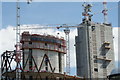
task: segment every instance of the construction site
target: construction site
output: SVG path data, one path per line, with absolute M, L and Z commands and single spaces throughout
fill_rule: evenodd
M 92 20 L 92 16 L 91 12 L 92 6 L 93 5 L 88 2 L 84 2 L 82 6 L 83 8 L 82 19 L 82 23 L 81 23 L 77 25 L 70 25 L 64 24 L 58 25 L 51 27 L 47 26 L 43 27 L 28 27 L 30 26 L 25 27 L 21 27 L 20 20 L 20 0 L 17 0 L 16 4 L 16 9 L 17 15 L 16 13 L 17 21 L 17 25 L 15 29 L 16 33 L 16 41 L 15 50 L 10 51 L 8 50 L 2 53 L 1 58 L 1 80 L 100 80 L 109 80 L 108 76 L 111 75 L 111 72 L 115 66 L 114 63 L 114 52 L 113 43 L 112 24 L 107 22 L 107 16 L 108 12 L 107 6 L 107 2 L 103 2 L 103 4 L 104 8 L 102 12 L 104 17 L 104 22 L 102 23 L 97 23 L 93 21 Z M 75 38 L 76 58 L 76 67 L 77 71 L 76 72 L 77 76 L 71 76 L 70 73 L 71 66 L 70 63 L 70 44 L 69 40 L 70 36 L 69 34 L 70 32 L 70 28 L 77 28 L 77 35 Z M 41 29 L 55 29 L 57 30 L 62 28 L 64 31 L 65 37 L 58 37 L 53 35 L 45 34 L 33 34 L 26 30 Z M 31 4 L 32 0 L 27 0 L 27 4 Z M 21 33 L 21 30 L 25 31 Z M 13 64 L 17 64 L 14 67 Z

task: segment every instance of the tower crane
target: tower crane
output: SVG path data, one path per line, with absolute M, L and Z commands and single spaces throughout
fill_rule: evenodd
M 66 52 L 67 50 L 66 59 L 66 70 L 67 74 L 70 74 L 70 45 L 68 44 L 70 44 L 69 40 L 69 36 L 70 30 L 69 28 L 77 28 L 81 26 L 81 24 L 74 25 L 64 24 L 55 25 L 53 28 L 52 26 L 50 27 L 49 25 L 45 25 L 43 28 L 42 26 L 36 27 L 32 26 L 32 27 L 27 26 L 21 27 L 20 22 L 20 8 L 19 1 L 21 0 L 17 0 L 17 6 L 16 4 L 17 12 L 17 16 L 16 14 L 17 18 L 17 22 L 16 23 L 17 25 L 15 31 L 16 29 L 16 62 L 20 64 L 21 57 L 19 56 L 21 56 L 20 51 L 20 30 L 25 30 L 29 29 L 27 30 L 32 29 L 57 29 L 64 28 L 64 32 L 66 36 L 65 39 L 66 37 L 66 46 L 67 44 Z M 91 11 L 91 9 L 92 5 L 88 4 L 84 3 L 86 4 L 83 4 L 84 10 L 84 12 L 82 13 L 84 17 L 83 20 L 83 22 L 87 23 L 85 22 L 91 21 L 91 19 L 92 15 L 88 13 L 92 12 Z M 103 1 L 104 9 L 102 12 L 104 15 L 104 23 L 107 23 L 107 10 L 108 12 L 106 5 L 108 3 L 104 2 Z M 16 79 L 19 78 L 20 78 L 19 70 L 16 70 L 16 77 L 18 77 L 15 79 L 19 80 L 20 79 Z M 29 5 L 32 1 L 33 0 L 27 0 L 27 2 Z M 94 13 L 94 15 L 97 14 L 99 13 Z M 18 69 L 20 66 L 17 66 Z
M 20 26 L 21 28 L 20 21 L 20 3 L 19 5 L 20 0 L 17 0 L 16 3 L 16 46 L 15 44 L 16 49 L 15 53 L 16 57 L 15 62 L 16 60 L 16 80 L 20 80 L 21 78 L 20 67 L 21 69 L 21 51 L 20 47 L 21 49 L 20 38 Z M 27 0 L 28 4 L 33 0 Z
M 16 5 L 16 46 L 15 44 L 16 50 L 15 54 L 16 56 L 16 60 L 15 58 L 16 64 L 16 80 L 20 80 L 21 78 L 21 76 L 19 68 L 22 67 L 20 65 L 21 61 L 20 63 L 21 59 L 21 55 L 20 46 L 20 7 L 19 0 L 17 0 Z

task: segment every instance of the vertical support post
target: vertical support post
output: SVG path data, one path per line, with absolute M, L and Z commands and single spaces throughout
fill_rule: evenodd
M 45 57 L 45 69 L 47 73 L 48 71 L 48 61 L 49 61 L 47 57 Z
M 89 64 L 89 68 L 88 68 L 90 80 L 92 80 L 92 75 L 91 72 L 92 74 L 91 67 L 91 60 L 90 49 L 90 45 L 89 36 L 90 38 L 89 33 L 89 24 L 87 22 L 87 35 L 88 47 L 88 56 Z
M 29 70 L 31 73 L 32 69 L 32 49 L 29 49 Z
M 61 55 L 61 53 L 58 53 L 58 57 L 59 63 L 59 73 L 63 72 L 62 71 L 62 67 L 61 62 L 62 64 L 61 58 L 62 60 Z
M 5 62 L 6 72 L 8 72 L 7 63 L 7 59 L 8 61 L 7 57 L 8 59 L 7 52 L 6 50 L 5 55 Z M 7 80 L 8 79 L 6 75 L 5 80 Z
M 16 42 L 17 44 L 20 40 L 20 7 L 19 0 L 17 0 L 16 5 Z
M 32 72 L 32 66 L 33 68 L 32 59 L 32 49 L 29 49 L 29 71 Z M 29 76 L 29 80 L 32 80 L 32 76 Z

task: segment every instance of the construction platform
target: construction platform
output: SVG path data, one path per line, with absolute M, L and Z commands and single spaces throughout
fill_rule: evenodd
M 57 73 L 45 72 L 23 72 L 19 73 L 21 74 L 21 79 L 24 80 L 25 78 L 25 80 L 30 78 L 34 80 L 35 79 L 42 80 L 46 79 L 45 80 L 55 79 L 53 80 L 71 80 L 69 79 L 74 80 L 85 80 L 85 79 L 81 77 L 80 79 L 80 77 L 72 76 L 64 74 Z M 16 77 L 16 72 L 7 72 L 3 74 L 4 77 L 8 77 L 12 79 L 15 79 Z
M 1 56 L 1 63 L 2 61 L 1 66 L 1 74 L 2 80 L 86 80 L 82 77 L 79 77 L 67 75 L 66 73 L 56 73 L 54 68 L 50 61 L 48 56 L 46 54 L 44 55 L 41 63 L 39 67 L 36 65 L 36 61 L 35 63 L 34 60 L 36 58 L 32 57 L 31 59 L 34 63 L 36 66 L 34 66 L 34 68 L 26 70 L 26 68 L 24 68 L 28 65 L 23 65 L 19 62 L 14 61 L 16 60 L 16 52 L 15 50 L 13 51 L 5 51 Z M 49 66 L 47 67 L 50 67 L 50 71 L 42 71 L 41 68 L 42 64 L 43 66 L 43 61 L 46 57 L 48 60 Z M 13 62 L 15 66 L 16 63 L 15 69 L 13 69 Z M 28 61 L 27 59 L 26 64 Z M 17 67 L 18 65 L 19 67 L 19 68 Z M 16 76 L 20 75 L 19 76 L 19 77 Z M 15 78 L 20 78 L 18 79 Z M 17 72 L 18 71 L 20 72 Z

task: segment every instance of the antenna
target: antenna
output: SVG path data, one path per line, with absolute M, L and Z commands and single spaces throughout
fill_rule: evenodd
M 107 17 L 108 13 L 107 14 L 108 11 L 107 6 L 107 2 L 103 2 L 104 10 L 102 12 L 104 16 L 104 23 L 107 24 L 108 22 L 108 15 Z
M 83 23 L 90 22 L 91 21 L 91 17 L 94 15 L 90 14 L 92 6 L 93 5 L 85 2 L 84 2 L 82 6 L 84 7 L 84 13 L 83 11 L 82 16 L 84 16 L 83 21 Z

